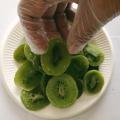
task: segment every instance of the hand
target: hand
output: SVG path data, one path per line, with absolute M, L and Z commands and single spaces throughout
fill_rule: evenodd
M 27 37 L 28 42 L 34 46 L 37 46 L 38 50 L 37 53 L 43 54 L 47 49 L 48 45 L 48 40 L 55 37 L 59 37 L 57 36 L 64 38 L 66 41 L 69 31 L 69 26 L 68 21 L 69 21 L 73 20 L 74 16 L 75 13 L 70 9 L 72 2 L 68 2 L 67 0 L 21 0 L 20 5 L 19 3 L 18 11 L 20 19 L 21 22 L 24 29 L 25 33 Z M 77 0 L 73 0 L 76 2 L 77 2 Z M 33 51 L 35 52 L 34 49 Z M 72 0 L 68 0 L 70 1 Z M 66 15 L 67 13 L 67 17 Z M 73 16 L 70 16 L 71 15 Z
M 67 41 L 68 45 L 69 52 L 73 54 L 74 54 L 80 51 L 86 44 L 94 35 L 99 29 L 114 18 L 120 14 L 120 0 L 80 0 L 80 4 L 77 11 L 72 28 L 70 31 Z
M 20 4 L 18 9 L 21 22 L 27 37 L 30 43 L 31 42 L 32 43 L 39 48 L 37 52 L 41 54 L 43 54 L 47 49 L 48 45 L 48 41 L 49 39 L 54 37 L 59 36 L 63 37 L 67 42 L 69 52 L 73 54 L 78 52 L 97 31 L 98 30 L 106 23 L 114 17 L 118 15 L 120 11 L 120 0 L 105 0 L 107 1 L 101 0 L 80 0 L 79 4 L 77 0 L 74 1 L 78 3 L 78 9 L 76 15 L 72 10 L 71 12 L 70 6 L 73 1 L 74 0 L 21 0 Z M 73 24 L 70 28 L 68 22 L 69 21 L 74 20 Z M 75 15 L 75 20 L 74 18 Z

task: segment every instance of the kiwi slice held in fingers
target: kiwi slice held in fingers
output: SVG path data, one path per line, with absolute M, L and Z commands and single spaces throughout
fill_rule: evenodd
M 30 91 L 28 91 L 22 90 L 21 94 L 21 98 L 22 102 L 27 109 L 34 111 L 41 109 L 47 106 L 49 103 L 48 98 L 47 100 L 46 96 L 44 96 L 41 92 L 39 87 L 35 88 L 34 90 Z
M 75 80 L 77 80 L 84 76 L 84 75 L 87 71 L 89 66 L 89 62 L 87 58 L 85 56 L 81 55 L 75 55 L 77 56 L 73 56 L 71 60 L 71 63 L 68 68 L 66 72 L 66 73 L 71 75 Z
M 59 108 L 65 108 L 71 106 L 76 100 L 78 96 L 78 89 L 76 83 L 73 78 L 70 75 L 64 74 L 56 77 L 54 77 L 51 79 L 49 81 L 46 88 L 46 94 L 48 98 L 52 105 L 53 105 Z
M 66 70 L 68 67 L 70 63 L 71 58 L 69 53 L 68 52 L 67 48 L 65 44 L 62 40 L 58 38 L 59 39 L 56 39 L 50 40 L 48 50 L 46 54 L 45 52 L 45 54 L 41 56 L 41 64 L 43 69 L 46 74 L 51 75 L 57 76 L 63 74 Z
M 88 59 L 91 66 L 99 66 L 104 60 L 104 54 L 101 49 L 100 49 L 94 45 L 90 43 L 87 45 L 86 46 L 83 51 L 84 51 L 84 54 Z
M 24 64 L 20 66 L 20 67 L 17 71 L 15 75 L 15 76 L 14 80 L 16 85 L 21 88 L 25 90 L 29 91 L 35 88 L 39 83 L 41 79 L 42 73 L 40 73 L 40 72 L 35 70 L 31 62 L 27 61 L 23 63 Z
M 104 78 L 101 72 L 100 72 L 96 70 L 90 70 L 92 71 L 88 71 L 85 76 L 84 79 L 84 83 L 85 91 L 88 93 L 95 94 L 99 92 L 100 92 L 100 91 L 102 88 L 104 84 Z
M 26 45 L 23 44 L 21 45 L 15 50 L 14 54 L 14 58 L 16 61 L 17 62 L 21 63 L 25 61 L 26 59 L 25 55 L 24 54 L 24 46 Z

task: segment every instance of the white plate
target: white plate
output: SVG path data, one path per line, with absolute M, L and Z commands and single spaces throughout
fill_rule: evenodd
M 103 74 L 105 79 L 105 83 L 101 92 L 95 95 L 89 96 L 84 93 L 76 102 L 75 104 L 68 108 L 64 109 L 60 109 L 56 108 L 51 105 L 43 109 L 36 112 L 29 112 L 37 116 L 42 118 L 53 119 L 59 119 L 71 117 L 81 113 L 91 107 L 101 96 L 106 89 L 110 81 L 111 77 L 112 70 L 113 66 L 113 55 L 111 42 L 107 34 L 103 28 L 102 30 L 98 32 L 92 40 L 97 46 L 103 50 L 105 54 L 105 58 L 104 63 L 100 66 L 100 70 Z M 24 41 L 22 41 L 24 37 L 23 31 L 21 25 L 18 23 L 12 27 L 9 32 L 4 41 L 4 44 L 2 45 L 1 58 L 0 58 L 2 69 L 3 74 L 4 78 L 4 84 L 10 96 L 14 99 L 17 104 L 26 110 L 21 102 L 20 97 L 20 90 L 18 90 L 14 83 L 14 76 L 17 69 L 17 66 L 13 58 L 13 53 L 16 48 Z

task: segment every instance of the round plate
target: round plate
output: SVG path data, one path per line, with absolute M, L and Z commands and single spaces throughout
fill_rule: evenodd
M 55 108 L 54 106 L 50 105 L 47 107 L 41 110 L 34 112 L 30 112 L 35 115 L 42 118 L 53 119 L 59 119 L 71 117 L 81 113 L 91 107 L 101 96 L 106 89 L 110 81 L 111 77 L 112 70 L 113 64 L 113 57 L 112 46 L 109 38 L 107 34 L 104 29 L 102 29 L 92 38 L 92 42 L 93 42 L 100 48 L 104 51 L 105 55 L 105 59 L 103 63 L 100 67 L 100 70 L 103 74 L 105 79 L 105 83 L 101 92 L 95 95 L 90 96 L 85 94 L 85 92 L 76 102 L 76 103 L 71 106 L 71 107 L 63 109 Z M 4 84 L 7 89 L 10 96 L 15 100 L 17 104 L 26 110 L 26 109 L 21 102 L 20 97 L 20 90 L 16 87 L 14 83 L 14 79 L 15 73 L 18 68 L 16 63 L 14 59 L 13 58 L 13 53 L 18 46 L 25 41 L 23 41 L 24 35 L 22 28 L 20 24 L 21 23 L 18 23 L 11 28 L 4 41 L 4 44 L 2 44 L 1 57 L 0 59 L 1 63 L 4 80 Z

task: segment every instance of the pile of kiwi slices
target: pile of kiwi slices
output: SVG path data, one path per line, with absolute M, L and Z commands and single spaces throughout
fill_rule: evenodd
M 70 106 L 74 104 L 79 97 L 83 94 L 83 92 L 87 93 L 88 95 L 92 95 L 96 94 L 101 91 L 102 88 L 104 84 L 104 78 L 102 74 L 99 70 L 99 67 L 104 60 L 104 54 L 102 50 L 100 49 L 95 45 L 90 43 L 85 46 L 83 50 L 78 54 L 74 55 L 70 55 L 68 51 L 65 43 L 62 39 L 58 38 L 52 40 L 50 40 L 49 45 L 47 52 L 43 55 L 37 55 L 32 52 L 30 48 L 27 44 L 23 44 L 18 47 L 15 51 L 14 54 L 14 58 L 17 63 L 20 64 L 14 78 L 15 85 L 21 89 L 21 93 L 20 97 L 22 102 L 27 109 L 34 111 L 39 110 L 51 104 L 56 107 L 61 108 L 65 108 Z

